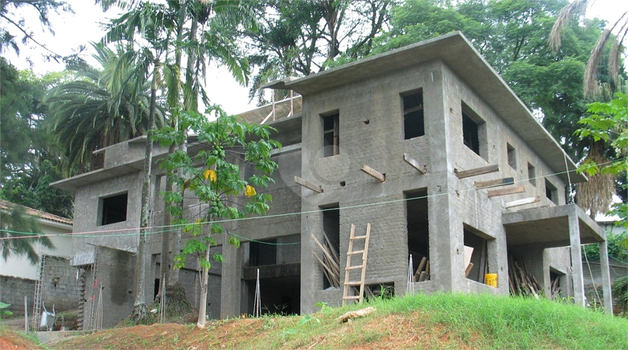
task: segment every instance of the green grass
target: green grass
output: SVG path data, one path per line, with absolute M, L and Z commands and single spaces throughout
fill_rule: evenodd
M 329 337 L 341 327 L 336 319 L 346 311 L 373 305 L 377 310 L 375 314 L 352 322 L 353 332 L 345 333 L 331 344 L 316 347 L 320 349 L 355 346 L 361 344 L 377 342 L 391 332 L 384 325 L 379 329 L 363 331 L 362 327 L 374 318 L 397 314 L 410 318 L 420 313 L 420 320 L 412 320 L 413 324 L 439 330 L 433 335 L 446 337 L 442 346 L 456 348 L 461 345 L 482 349 L 545 349 L 549 348 L 568 349 L 628 349 L 628 320 L 573 305 L 544 300 L 487 295 L 439 294 L 431 295 L 419 294 L 411 297 L 395 298 L 388 300 L 376 300 L 363 306 L 353 306 L 345 308 L 324 308 L 320 313 L 297 317 L 284 317 L 280 322 L 270 318 L 265 319 L 266 324 L 272 320 L 274 326 L 283 328 L 270 333 L 264 343 L 256 343 L 250 348 L 271 343 L 273 348 L 292 348 L 310 344 L 318 337 Z
M 315 314 L 299 316 L 266 316 L 259 318 L 232 319 L 210 322 L 206 330 L 197 330 L 193 325 L 180 327 L 176 330 L 171 326 L 143 328 L 118 328 L 76 338 L 65 345 L 61 342 L 55 345 L 55 349 L 93 348 L 106 349 L 112 348 L 183 349 L 195 347 L 237 349 L 346 349 L 350 348 L 373 349 L 599 349 L 617 349 L 628 350 L 628 320 L 573 305 L 544 300 L 478 295 L 444 294 L 421 295 L 385 300 L 377 299 L 366 304 L 340 308 L 325 307 Z M 377 311 L 367 316 L 342 324 L 337 318 L 348 311 L 362 308 L 373 305 Z
M 418 309 L 429 315 L 425 320 L 433 325 L 442 324 L 453 334 L 459 334 L 464 340 L 464 335 L 474 331 L 477 337 L 475 345 L 481 348 L 502 349 L 560 348 L 575 349 L 628 349 L 628 320 L 583 308 L 572 304 L 564 304 L 543 299 L 539 300 L 527 298 L 503 297 L 488 295 L 439 294 L 431 295 L 420 294 L 411 297 L 399 298 L 389 301 L 378 301 L 374 304 L 380 313 L 409 313 Z

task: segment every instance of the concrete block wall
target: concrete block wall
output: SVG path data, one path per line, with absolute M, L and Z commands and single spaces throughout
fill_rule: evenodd
M 13 315 L 24 315 L 24 297 L 27 296 L 28 310 L 29 316 L 32 312 L 33 308 L 33 299 L 36 281 L 31 279 L 25 279 L 16 277 L 0 275 L 0 301 L 11 305 L 7 308 L 15 314 Z
M 498 164 L 500 169 L 498 173 L 488 174 L 464 180 L 468 185 L 472 185 L 473 181 L 482 181 L 507 177 L 514 177 L 515 185 L 525 185 L 526 193 L 498 197 L 497 200 L 508 201 L 533 196 L 540 196 L 542 202 L 527 207 L 543 205 L 557 205 L 545 196 L 545 178 L 556 187 L 558 204 L 565 204 L 565 199 L 564 181 L 545 163 L 530 148 L 503 120 L 462 81 L 444 65 L 443 70 L 443 79 L 446 92 L 445 108 L 451 112 L 445 115 L 449 123 L 450 144 L 451 150 L 450 161 L 453 168 L 461 170 L 466 170 L 488 165 Z M 462 116 L 462 103 L 484 120 L 487 132 L 485 154 L 477 155 L 463 143 Z M 516 169 L 508 164 L 507 143 L 515 149 L 516 161 Z M 528 170 L 528 163 L 535 167 L 535 178 L 532 182 Z M 518 210 L 526 207 L 517 207 Z M 536 184 L 532 185 L 535 180 Z
M 137 171 L 87 186 L 83 187 L 75 193 L 74 232 L 99 232 L 95 235 L 87 235 L 75 236 L 73 250 L 74 255 L 93 251 L 93 245 L 99 245 L 122 250 L 136 249 L 138 242 L 138 235 L 128 229 L 139 227 L 142 179 L 141 172 Z M 126 221 L 101 226 L 98 221 L 101 216 L 99 211 L 101 210 L 99 203 L 101 198 L 126 192 L 128 192 L 127 215 Z
M 356 84 L 304 97 L 303 116 L 303 178 L 321 186 L 326 192 L 319 194 L 302 188 L 303 210 L 307 212 L 302 218 L 302 265 L 309 274 L 302 279 L 302 312 L 310 312 L 317 301 L 332 301 L 341 294 L 334 290 L 323 291 L 323 276 L 321 268 L 311 254 L 316 248 L 309 237 L 311 233 L 322 239 L 322 214 L 316 211 L 323 207 L 336 204 L 340 207 L 340 265 L 345 266 L 350 226 L 353 222 L 359 235 L 364 233 L 367 221 L 372 224 L 372 232 L 366 284 L 394 283 L 397 294 L 403 294 L 406 287 L 408 258 L 406 205 L 404 199 L 404 191 L 427 188 L 430 195 L 437 196 L 429 199 L 430 258 L 443 273 L 434 273 L 431 281 L 425 282 L 424 286 L 440 283 L 449 284 L 450 246 L 448 220 L 449 205 L 446 193 L 448 184 L 445 176 L 447 148 L 445 128 L 442 119 L 443 109 L 439 62 L 432 62 L 417 70 L 397 72 L 388 76 L 369 79 Z M 421 88 L 423 93 L 426 136 L 404 140 L 403 128 L 402 93 Z M 323 158 L 322 143 L 322 115 L 331 111 L 339 111 L 339 155 Z M 363 163 L 386 175 L 386 181 L 381 183 L 359 170 Z M 423 175 L 403 161 L 402 153 L 406 153 L 428 169 L 428 174 Z
M 45 302 L 46 308 L 50 311 L 54 304 L 56 312 L 61 312 L 74 310 L 78 310 L 80 293 L 78 276 L 76 267 L 70 265 L 69 259 L 60 257 L 46 256 L 44 259 L 44 263 L 42 279 L 42 301 Z
M 85 296 L 86 302 L 84 309 L 84 319 L 85 329 L 90 329 L 94 324 L 94 320 L 97 315 L 96 311 L 100 293 L 100 289 L 102 289 L 103 320 L 102 325 L 105 328 L 111 328 L 130 315 L 135 299 L 135 255 L 129 252 L 103 247 L 97 247 L 96 276 L 93 275 L 94 270 L 88 271 Z

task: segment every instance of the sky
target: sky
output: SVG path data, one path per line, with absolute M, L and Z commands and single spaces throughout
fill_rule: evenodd
M 53 51 L 63 56 L 72 54 L 79 45 L 85 45 L 90 41 L 99 41 L 104 33 L 99 24 L 111 17 L 116 17 L 117 13 L 112 10 L 105 14 L 94 4 L 94 0 L 67 0 L 76 14 L 63 13 L 59 15 L 51 12 L 50 19 L 55 36 L 43 31 L 34 12 L 25 16 L 31 29 L 38 40 L 44 43 Z M 249 104 L 248 93 L 248 88 L 239 86 L 223 67 L 210 66 L 208 71 L 206 88 L 212 102 L 220 104 L 228 113 L 235 114 L 255 108 L 254 102 Z M 40 74 L 50 71 L 61 71 L 65 67 L 60 63 L 42 61 L 42 50 L 38 48 L 31 50 L 23 47 L 21 55 L 17 58 L 9 52 L 6 56 L 19 69 L 26 69 L 30 67 L 28 60 L 33 62 L 33 70 Z M 618 19 L 622 12 L 617 7 L 619 3 L 627 0 L 594 0 L 587 13 L 587 17 L 599 17 L 607 20 L 612 23 Z
M 91 41 L 98 41 L 105 35 L 99 23 L 118 16 L 114 9 L 104 13 L 99 7 L 94 4 L 94 0 L 66 0 L 74 10 L 75 14 L 67 13 L 57 14 L 52 12 L 49 17 L 55 35 L 43 31 L 34 12 L 30 15 L 24 14 L 28 21 L 36 24 L 30 27 L 38 41 L 44 43 L 51 50 L 63 56 L 74 53 L 79 45 L 87 45 Z M 229 74 L 226 69 L 217 67 L 214 65 L 208 68 L 206 89 L 212 102 L 220 104 L 228 113 L 235 114 L 255 108 L 254 100 L 250 105 L 248 101 L 248 88 L 240 86 Z M 32 49 L 24 46 L 18 57 L 8 51 L 6 55 L 14 66 L 20 69 L 27 69 L 31 68 L 40 75 L 50 71 L 60 71 L 64 70 L 64 64 L 51 61 L 43 61 L 42 56 L 43 50 L 36 47 Z M 90 54 L 86 54 L 83 58 L 88 58 Z M 32 65 L 28 61 L 32 61 Z

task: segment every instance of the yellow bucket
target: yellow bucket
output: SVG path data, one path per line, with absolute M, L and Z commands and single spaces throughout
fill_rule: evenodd
M 498 283 L 497 280 L 497 274 L 493 273 L 487 273 L 486 275 L 485 273 L 485 278 L 486 284 L 493 287 L 497 287 Z

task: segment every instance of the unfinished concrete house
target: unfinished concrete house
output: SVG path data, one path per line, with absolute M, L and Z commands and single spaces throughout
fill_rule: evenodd
M 302 78 L 287 79 L 268 85 L 272 88 L 294 91 L 301 96 L 241 114 L 248 122 L 267 123 L 279 129 L 275 137 L 285 146 L 273 155 L 280 168 L 273 176 L 276 182 L 269 189 L 274 199 L 267 217 L 236 222 L 231 229 L 244 242 L 240 250 L 228 245 L 219 248 L 226 261 L 211 268 L 209 312 L 213 319 L 253 312 L 256 273 L 259 268 L 262 305 L 270 312 L 313 313 L 320 301 L 334 306 L 352 300 L 353 292 L 343 294 L 345 284 L 360 282 L 378 291 L 382 285 L 398 296 L 410 291 L 509 294 L 509 260 L 522 261 L 541 287 L 540 293 L 550 295 L 554 286 L 560 285 L 560 296 L 572 296 L 577 304 L 585 304 L 580 245 L 600 241 L 605 304 L 609 311 L 611 305 L 605 232 L 575 204 L 566 204 L 565 185 L 587 180 L 575 172 L 576 165 L 461 33 L 452 33 Z M 85 319 L 95 319 L 99 308 L 90 303 L 96 292 L 105 311 L 103 326 L 112 325 L 129 314 L 134 300 L 133 267 L 138 238 L 144 137 L 104 148 L 104 168 L 55 183 L 55 186 L 76 192 L 75 232 L 100 232 L 94 238 L 76 234 L 73 263 L 84 271 Z M 159 276 L 161 236 L 156 234 L 149 239 L 153 259 L 151 277 L 157 282 L 147 288 L 147 301 L 156 294 Z M 323 253 L 317 242 L 330 246 L 339 254 L 339 275 L 330 278 L 320 261 Z M 196 267 L 192 264 L 181 272 L 191 303 L 198 304 Z M 156 173 L 153 223 L 158 226 L 163 209 L 157 195 L 164 174 Z M 346 278 L 346 271 L 362 271 L 358 252 L 368 252 L 367 266 L 362 276 Z M 367 250 L 359 238 L 350 238 L 351 231 L 356 236 L 369 236 Z M 191 198 L 186 204 L 190 214 L 199 207 Z M 497 276 L 497 284 L 486 285 L 485 275 Z M 204 146 L 190 141 L 190 153 Z M 346 270 L 348 256 L 355 259 Z M 166 150 L 157 150 L 157 160 Z

